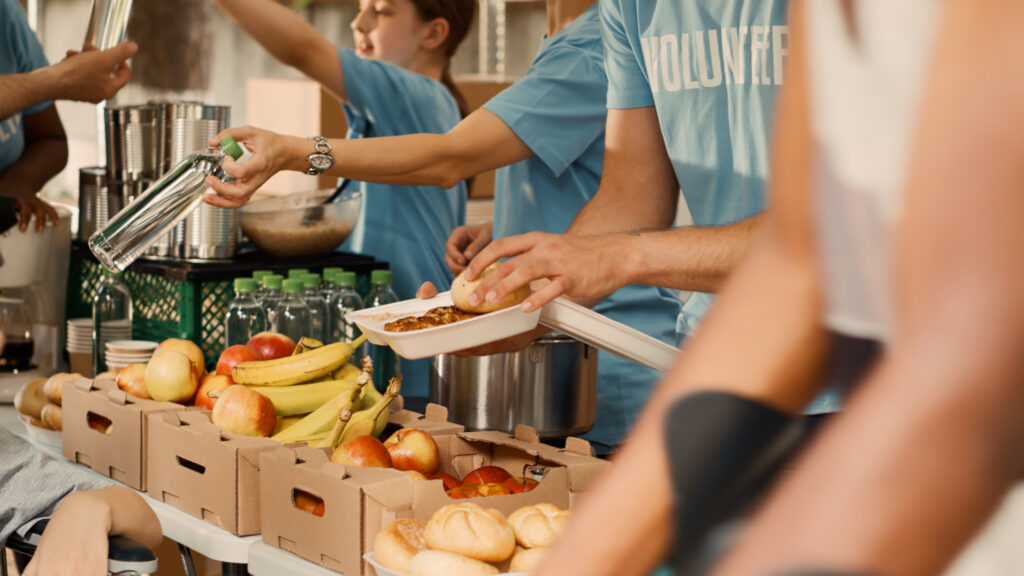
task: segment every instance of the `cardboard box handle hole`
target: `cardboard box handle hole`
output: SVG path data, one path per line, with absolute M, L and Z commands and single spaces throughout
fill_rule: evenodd
M 100 433 L 108 436 L 112 434 L 112 421 L 108 418 L 90 411 L 87 414 L 87 421 L 90 428 Z
M 178 465 L 180 466 L 196 472 L 201 475 L 205 473 L 206 467 L 199 464 L 195 462 L 185 459 L 180 456 L 176 457 Z
M 322 498 L 304 490 L 298 489 L 292 489 L 292 501 L 294 506 L 298 509 L 310 514 L 322 517 L 325 511 L 325 504 Z

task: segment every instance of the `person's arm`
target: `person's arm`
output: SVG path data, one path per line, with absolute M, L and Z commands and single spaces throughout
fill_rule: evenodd
M 25 230 L 32 215 L 36 215 L 36 228 L 41 231 L 48 216 L 56 223 L 57 215 L 53 208 L 37 198 L 36 194 L 47 181 L 63 169 L 67 160 L 67 142 L 63 127 L 55 107 L 51 105 L 39 113 L 23 117 L 23 125 L 25 133 L 25 148 L 19 160 L 0 175 L 0 194 L 16 197 L 21 214 L 20 229 Z
M 533 153 L 502 120 L 484 108 L 472 113 L 446 134 L 417 134 L 389 137 L 357 139 L 330 139 L 335 166 L 325 173 L 355 180 L 407 185 L 433 185 L 449 188 L 472 176 L 528 158 Z M 203 199 L 214 206 L 235 207 L 244 204 L 255 190 L 274 174 L 283 170 L 304 171 L 309 167 L 306 158 L 313 150 L 310 139 L 282 135 L 247 126 L 223 131 L 210 140 L 212 146 L 228 135 L 245 144 L 254 155 L 243 165 L 226 160 L 224 170 L 238 181 L 227 183 L 211 177 L 205 181 L 219 196 L 207 195 Z
M 0 76 L 0 120 L 44 102 L 55 100 L 68 100 L 98 102 L 112 97 L 127 82 L 130 72 L 125 61 L 137 53 L 137 44 L 127 41 L 106 51 L 87 50 L 74 55 L 56 64 L 25 73 Z
M 664 558 L 671 543 L 673 506 L 665 438 L 665 412 L 677 398 L 703 390 L 720 390 L 762 402 L 788 413 L 796 413 L 816 394 L 827 341 L 820 324 L 821 294 L 816 265 L 805 159 L 810 155 L 806 129 L 806 100 L 799 88 L 803 85 L 802 70 L 792 63 L 787 70 L 787 85 L 782 98 L 775 139 L 772 189 L 774 202 L 749 252 L 729 279 L 697 334 L 688 341 L 685 352 L 656 390 L 610 470 L 587 495 L 575 512 L 567 529 L 533 576 L 551 576 L 564 574 L 617 575 L 649 574 Z M 793 34 L 793 45 L 800 43 Z
M 1016 217 L 1024 211 L 1024 132 L 1024 75 L 1013 62 L 1024 46 L 1018 27 L 1024 22 L 1024 5 L 947 1 L 927 85 L 907 179 L 894 260 L 894 331 L 886 356 L 838 420 L 811 449 L 769 501 L 716 574 L 777 573 L 791 567 L 907 575 L 938 574 L 974 534 L 1024 472 L 1024 424 L 1019 409 L 1023 402 L 1021 343 L 1024 339 L 1024 274 L 1019 255 L 1024 233 Z M 985 91 L 961 82 L 968 74 L 986 86 Z
M 311 79 L 317 82 L 340 101 L 346 101 L 344 81 L 338 48 L 318 32 L 311 24 L 285 5 L 273 0 L 214 0 L 219 8 L 224 12 L 280 62 L 297 69 Z
M 57 507 L 42 536 L 36 553 L 24 572 L 24 576 L 35 576 L 55 574 L 78 574 L 86 576 L 107 574 L 108 535 L 121 535 L 155 550 L 162 540 L 161 524 L 155 514 L 137 493 L 125 487 L 110 487 L 102 489 L 72 493 L 63 499 Z

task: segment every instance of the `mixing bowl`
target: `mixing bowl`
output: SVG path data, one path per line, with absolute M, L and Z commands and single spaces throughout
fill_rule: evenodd
M 361 201 L 361 193 L 357 191 L 346 192 L 335 203 L 322 204 L 335 190 L 327 189 L 313 192 L 300 193 L 248 203 L 239 210 L 240 222 L 243 231 L 258 248 L 277 257 L 307 257 L 327 254 L 333 251 L 344 242 L 351 233 L 358 218 Z

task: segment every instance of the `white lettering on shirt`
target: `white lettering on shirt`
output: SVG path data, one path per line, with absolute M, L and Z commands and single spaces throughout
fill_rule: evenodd
M 18 134 L 18 130 L 17 115 L 0 122 L 0 143 L 6 142 Z
M 717 87 L 722 85 L 745 84 L 748 72 L 752 85 L 782 85 L 784 80 L 784 70 L 788 53 L 788 27 L 753 25 L 694 31 L 690 33 L 660 35 L 641 38 L 641 47 L 651 91 L 656 94 L 662 89 L 669 92 Z

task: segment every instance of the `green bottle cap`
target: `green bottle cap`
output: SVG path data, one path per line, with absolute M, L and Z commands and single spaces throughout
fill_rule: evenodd
M 240 144 L 232 137 L 227 137 L 220 141 L 220 147 L 226 154 L 230 155 L 233 159 L 237 160 L 242 157 L 243 151 Z
M 307 274 L 302 276 L 301 280 L 305 288 L 319 288 L 321 284 L 321 280 L 319 274 Z
M 353 272 L 346 272 L 335 273 L 335 283 L 341 286 L 355 286 L 356 282 L 356 274 Z
M 324 279 L 329 280 L 333 278 L 333 274 L 344 271 L 342 267 L 325 267 L 323 270 L 323 275 Z
M 252 278 L 258 283 L 262 283 L 262 279 L 274 273 L 270 270 L 255 270 L 252 274 Z
M 283 281 L 283 289 L 284 293 L 289 294 L 301 294 L 303 287 L 303 282 L 296 278 L 290 278 Z
M 264 288 L 274 290 L 281 290 L 283 283 L 283 277 L 279 275 L 271 275 L 263 278 L 263 284 Z
M 114 270 L 103 268 L 101 272 L 101 276 L 114 277 L 119 277 L 123 276 L 123 272 L 121 271 Z
M 371 283 L 375 285 L 378 284 L 386 284 L 390 285 L 392 281 L 392 272 L 389 270 L 373 270 L 371 274 Z
M 241 292 L 250 293 L 254 291 L 256 286 L 256 281 L 251 278 L 246 278 L 236 278 L 234 282 L 234 287 L 235 291 Z
M 301 279 L 302 276 L 309 273 L 309 269 L 300 268 L 288 269 L 288 279 L 295 278 Z

